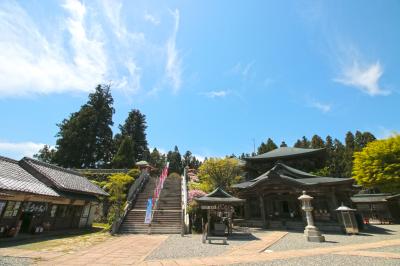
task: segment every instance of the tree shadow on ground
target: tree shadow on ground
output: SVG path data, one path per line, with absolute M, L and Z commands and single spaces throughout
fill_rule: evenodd
M 104 230 L 103 228 L 95 227 L 88 229 L 75 229 L 51 231 L 43 233 L 39 235 L 27 234 L 29 233 L 20 234 L 16 237 L 4 238 L 0 239 L 0 248 L 16 247 L 29 244 L 42 242 L 52 240 L 67 238 L 77 236 L 82 236 L 100 232 Z

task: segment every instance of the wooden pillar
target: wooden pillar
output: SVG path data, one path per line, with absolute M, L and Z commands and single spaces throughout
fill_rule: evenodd
M 335 189 L 333 187 L 330 193 L 330 199 L 332 206 L 331 213 L 331 217 L 336 221 L 341 221 L 340 213 L 335 210 L 338 208 L 337 198 L 335 193 Z
M 246 200 L 245 204 L 244 205 L 244 218 L 246 219 L 250 219 L 250 211 L 249 204 L 249 200 Z
M 263 224 L 263 228 L 266 228 L 267 226 L 265 211 L 264 204 L 264 199 L 262 195 L 259 195 L 260 206 L 262 222 Z

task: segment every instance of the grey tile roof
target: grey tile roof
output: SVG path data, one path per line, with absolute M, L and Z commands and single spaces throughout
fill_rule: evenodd
M 311 149 L 288 147 L 281 147 L 276 149 L 275 149 L 266 153 L 250 157 L 244 158 L 244 160 L 249 161 L 269 160 L 282 159 L 298 157 L 306 156 L 314 154 L 317 154 L 324 151 L 325 150 L 324 148 L 318 149 Z
M 378 193 L 380 194 L 357 194 L 350 198 L 355 203 L 370 203 L 387 202 L 387 200 L 395 199 L 400 197 L 400 194 Z
M 59 196 L 59 194 L 51 188 L 47 186 L 38 180 L 19 165 L 17 161 L 7 158 L 0 156 L 0 190 L 13 191 L 24 192 L 43 195 L 52 196 Z
M 350 178 L 322 177 L 318 176 L 308 173 L 302 171 L 288 166 L 282 163 L 276 163 L 274 167 L 265 173 L 258 177 L 252 180 L 233 185 L 234 188 L 247 188 L 255 186 L 262 181 L 267 180 L 273 180 L 279 179 L 287 181 L 292 183 L 296 183 L 300 185 L 313 185 L 333 183 L 352 183 L 355 181 Z
M 57 189 L 82 193 L 101 195 L 107 196 L 108 194 L 103 190 L 96 185 L 91 182 L 85 177 L 81 175 L 78 172 L 53 165 L 45 163 L 25 157 L 21 160 L 23 161 L 35 170 L 37 171 L 57 187 Z
M 213 191 L 210 193 L 204 196 L 199 198 L 195 198 L 195 200 L 201 203 L 210 204 L 239 204 L 245 202 L 245 200 L 244 199 L 240 199 L 233 196 L 228 193 L 221 188 L 218 187 L 218 188 Z

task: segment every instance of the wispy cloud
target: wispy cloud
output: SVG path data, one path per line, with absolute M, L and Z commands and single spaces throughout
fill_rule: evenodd
M 176 44 L 176 38 L 179 27 L 179 10 L 171 11 L 174 21 L 172 34 L 167 38 L 146 40 L 144 32 L 138 30 L 141 26 L 129 27 L 123 15 L 124 9 L 122 1 L 114 0 L 102 0 L 98 2 L 84 2 L 77 0 L 66 0 L 60 4 L 60 10 L 64 12 L 59 15 L 59 19 L 44 22 L 55 25 L 49 28 L 37 23 L 42 22 L 16 2 L 8 1 L 0 1 L 0 62 L 8 62 L 0 65 L 0 97 L 31 96 L 29 95 L 74 92 L 91 92 L 97 84 L 104 82 L 112 82 L 114 88 L 128 94 L 133 94 L 138 92 L 142 89 L 141 82 L 145 73 L 151 73 L 155 86 L 161 87 L 167 77 L 170 82 L 172 91 L 176 92 L 180 89 L 182 81 L 181 60 Z M 160 30 L 167 32 L 171 30 L 171 26 L 166 26 Z M 167 61 L 165 69 L 158 67 Z M 153 22 L 157 22 L 157 18 L 153 16 Z
M 107 70 L 107 58 L 104 52 L 101 37 L 101 32 L 97 32 L 89 37 L 87 33 L 88 29 L 85 24 L 86 9 L 79 1 L 68 1 L 63 5 L 67 12 L 67 17 L 63 23 L 70 35 L 71 56 L 67 56 L 68 52 L 63 49 L 63 44 L 48 38 L 40 32 L 38 27 L 30 17 L 18 4 L 10 2 L 1 2 L 0 7 L 0 49 L 0 62 L 8 62 L 0 65 L 0 96 L 29 95 L 33 93 L 45 94 L 69 91 L 90 91 L 96 83 L 101 82 Z
M 144 20 L 151 23 L 152 24 L 156 26 L 160 24 L 160 19 L 155 16 L 151 14 L 146 11 L 144 15 Z
M 8 142 L 0 141 L 0 154 L 14 159 L 20 159 L 25 156 L 31 157 L 41 149 L 45 145 L 42 143 L 37 143 L 29 141 L 27 142 Z
M 238 62 L 230 71 L 231 73 L 239 75 L 246 79 L 247 78 L 251 75 L 253 66 L 255 63 L 255 61 L 252 61 L 246 64 L 242 64 L 244 63 Z
M 170 12 L 174 19 L 174 27 L 173 32 L 169 38 L 166 44 L 166 49 L 167 59 L 165 69 L 167 78 L 169 79 L 172 85 L 174 92 L 176 92 L 180 89 L 182 82 L 181 77 L 182 71 L 181 67 L 182 63 L 179 53 L 176 47 L 176 41 L 177 35 L 179 28 L 180 18 L 180 14 L 178 9 L 174 9 L 176 10 Z
M 330 104 L 323 103 L 316 100 L 311 100 L 309 104 L 309 106 L 317 109 L 323 112 L 323 113 L 327 113 L 331 111 L 332 107 L 332 105 Z
M 225 90 L 221 90 L 217 91 L 211 91 L 203 93 L 201 94 L 209 98 L 222 98 L 227 96 L 230 92 L 231 91 Z
M 342 84 L 356 88 L 367 94 L 371 96 L 384 95 L 389 95 L 391 91 L 385 90 L 381 87 L 379 83 L 380 79 L 384 72 L 382 67 L 380 63 L 376 62 L 371 64 L 361 64 L 359 61 L 355 60 L 349 65 L 343 65 L 341 71 L 342 72 L 340 77 L 333 80 Z
M 399 134 L 399 131 L 397 130 L 390 129 L 383 126 L 379 126 L 378 132 L 378 136 L 376 136 L 380 139 L 384 139 L 395 136 L 395 135 Z

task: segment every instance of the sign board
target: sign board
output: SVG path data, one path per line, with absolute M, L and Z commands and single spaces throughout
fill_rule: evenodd
M 151 220 L 152 210 L 152 198 L 149 198 L 147 204 L 145 219 L 144 223 L 146 224 L 150 224 Z
M 217 206 L 213 205 L 215 206 L 206 206 L 202 205 L 201 208 L 202 209 L 217 209 Z

